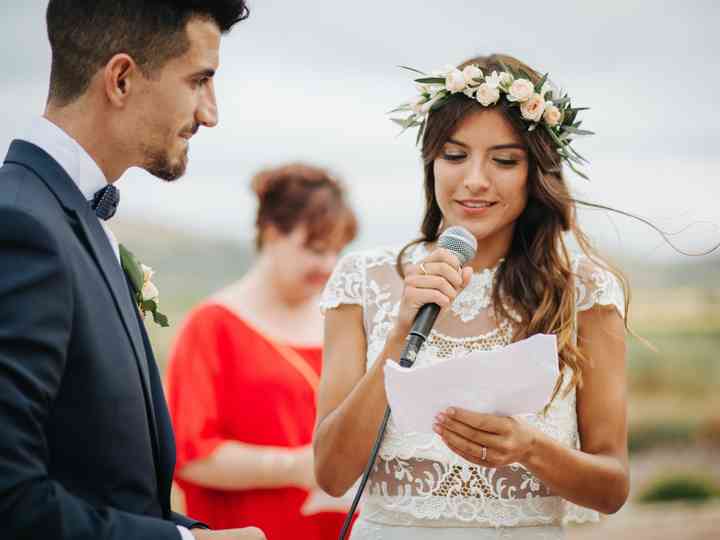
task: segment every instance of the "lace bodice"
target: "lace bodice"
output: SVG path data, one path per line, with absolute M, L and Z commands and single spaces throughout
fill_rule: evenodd
M 475 465 L 454 454 L 435 433 L 401 433 L 391 418 L 364 498 L 362 514 L 366 520 L 393 525 L 414 525 L 434 527 L 483 526 L 524 526 L 594 520 L 598 517 L 596 512 L 576 506 L 556 496 L 520 464 L 495 469 Z M 397 249 L 380 249 L 349 254 L 340 260 L 323 293 L 321 307 L 324 311 L 345 304 L 362 305 L 364 331 L 367 338 L 367 366 L 376 361 L 398 314 L 403 283 L 395 268 Z M 416 365 L 429 365 L 476 350 L 491 350 L 512 343 L 513 328 L 509 321 L 495 320 L 491 295 L 497 267 L 474 273 L 470 283 L 454 301 L 449 311 L 440 315 L 424 347 L 417 358 Z M 621 286 L 612 274 L 594 264 L 586 256 L 575 256 L 573 262 L 578 312 L 598 304 L 614 306 L 624 314 L 624 298 Z M 527 415 L 523 418 L 560 442 L 574 448 L 579 448 L 574 389 L 563 397 L 563 391 L 556 397 L 546 414 Z M 428 254 L 427 248 L 420 243 L 406 251 L 404 263 L 417 263 Z

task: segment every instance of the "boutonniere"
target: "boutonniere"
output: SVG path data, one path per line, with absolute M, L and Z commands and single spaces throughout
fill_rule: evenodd
M 169 322 L 167 316 L 158 311 L 159 296 L 159 292 L 156 286 L 151 281 L 154 274 L 152 268 L 141 263 L 138 260 L 127 248 L 120 244 L 119 248 L 122 267 L 129 278 L 133 286 L 137 305 L 143 317 L 148 311 L 152 314 L 154 322 L 163 327 L 169 327 Z

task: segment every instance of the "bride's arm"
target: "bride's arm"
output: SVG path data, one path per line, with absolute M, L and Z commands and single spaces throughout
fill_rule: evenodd
M 578 314 L 578 344 L 588 361 L 583 370 L 583 387 L 577 389 L 577 412 L 581 451 L 569 450 L 545 435 L 538 439 L 525 465 L 560 496 L 578 504 L 607 513 L 613 513 L 620 509 L 627 499 L 629 488 L 629 464 L 627 444 L 627 393 L 625 328 L 621 317 L 614 308 L 596 307 Z
M 362 473 L 368 460 L 387 405 L 384 383 L 383 367 L 387 358 L 398 358 L 402 348 L 404 338 L 394 334 L 389 337 L 381 354 L 371 368 L 366 371 L 366 340 L 362 323 L 362 307 L 352 305 L 343 305 L 338 308 L 327 311 L 325 322 L 325 340 L 323 370 L 318 396 L 317 422 L 314 437 L 315 472 L 318 485 L 329 494 L 339 496 L 345 493 Z

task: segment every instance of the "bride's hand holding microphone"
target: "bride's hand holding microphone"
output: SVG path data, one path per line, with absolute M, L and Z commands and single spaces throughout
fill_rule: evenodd
M 468 266 L 462 267 L 458 257 L 448 250 L 443 248 L 436 248 L 418 264 L 409 266 L 406 270 L 402 295 L 397 320 L 393 330 L 394 335 L 403 340 L 410 331 L 420 309 L 427 304 L 437 304 L 441 309 L 441 315 L 449 307 L 457 296 L 468 284 L 472 276 L 472 268 Z

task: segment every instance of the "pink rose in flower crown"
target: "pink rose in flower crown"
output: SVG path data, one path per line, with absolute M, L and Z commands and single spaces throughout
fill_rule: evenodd
M 553 127 L 559 124 L 562 118 L 562 114 L 558 107 L 548 102 L 545 107 L 543 115 L 543 119 L 548 126 Z
M 512 102 L 524 102 L 530 99 L 535 93 L 533 84 L 528 79 L 516 79 L 509 88 L 507 99 Z
M 533 94 L 529 99 L 520 105 L 520 110 L 523 118 L 535 122 L 539 122 L 543 115 L 545 110 L 545 100 L 538 94 Z

